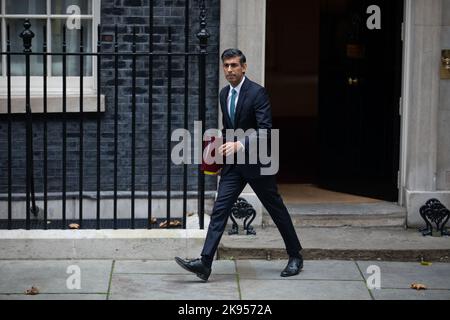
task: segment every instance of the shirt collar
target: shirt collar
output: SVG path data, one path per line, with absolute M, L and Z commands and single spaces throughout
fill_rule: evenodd
M 241 88 L 243 84 L 246 79 L 246 77 L 244 76 L 240 83 L 239 84 L 239 85 L 234 88 L 230 85 L 230 91 L 229 95 L 233 94 L 232 93 L 233 88 L 235 91 L 236 89 L 237 95 L 239 95 Z

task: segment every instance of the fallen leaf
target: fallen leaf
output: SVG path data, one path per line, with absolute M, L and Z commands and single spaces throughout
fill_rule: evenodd
M 71 224 L 69 226 L 70 229 L 79 229 L 80 227 L 80 225 L 75 223 Z
M 191 212 L 186 215 L 189 217 L 190 217 L 194 215 L 196 213 L 193 212 Z
M 171 222 L 170 225 L 170 226 L 174 226 L 175 227 L 180 226 L 182 225 L 181 221 L 177 220 L 175 220 Z
M 427 288 L 424 284 L 414 283 L 412 284 L 411 285 L 411 289 L 420 290 L 427 290 Z
M 25 293 L 25 295 L 38 295 L 39 293 L 39 292 L 38 288 L 37 288 L 33 286 L 32 285 L 31 289 L 27 289 Z
M 170 224 L 171 227 L 176 227 L 182 225 L 181 221 L 177 220 L 173 220 L 175 221 L 171 221 Z M 159 227 L 162 228 L 167 228 L 167 221 L 163 221 L 165 222 L 160 223 Z
M 167 221 L 165 221 L 159 224 L 160 229 L 161 228 L 166 228 L 167 226 Z

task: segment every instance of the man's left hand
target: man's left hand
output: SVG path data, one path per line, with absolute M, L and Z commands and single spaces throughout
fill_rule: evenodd
M 219 154 L 223 156 L 224 155 L 227 157 L 236 153 L 242 149 L 243 149 L 243 146 L 241 142 L 229 142 L 219 147 Z

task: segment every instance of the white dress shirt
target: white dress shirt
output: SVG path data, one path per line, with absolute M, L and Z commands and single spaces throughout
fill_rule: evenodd
M 235 116 L 236 116 L 238 111 L 237 108 L 239 97 L 239 93 L 240 95 L 241 88 L 246 78 L 245 75 L 239 84 L 239 85 L 233 88 L 230 83 L 230 87 L 229 94 L 227 100 L 227 107 L 228 115 L 230 115 L 231 102 L 232 92 L 233 89 L 236 90 L 235 107 L 236 107 L 235 112 Z M 240 147 L 238 150 L 238 151 L 243 150 L 245 149 L 243 141 L 238 141 Z

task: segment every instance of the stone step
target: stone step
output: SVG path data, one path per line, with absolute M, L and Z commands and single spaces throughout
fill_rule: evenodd
M 143 229 L 137 230 L 0 230 L 0 260 L 9 259 L 13 260 L 66 259 L 115 259 L 119 260 L 136 259 L 159 260 L 171 260 L 176 256 L 188 256 L 195 257 L 201 252 L 206 234 L 206 230 L 185 230 L 175 229 L 171 230 L 155 229 L 149 230 Z
M 353 227 L 404 227 L 406 224 L 407 210 L 397 204 L 388 202 L 374 202 L 372 203 L 328 203 L 306 204 L 294 204 L 286 203 L 286 206 L 296 227 L 344 227 L 348 226 Z M 264 208 L 263 210 L 262 222 L 263 226 L 275 226 L 270 216 Z
M 433 236 L 425 237 L 416 229 L 394 228 L 361 228 L 351 227 L 329 228 L 317 228 L 297 227 L 296 231 L 303 248 L 302 253 L 305 259 L 310 260 L 373 260 L 396 261 L 427 261 L 450 262 L 450 244 L 449 237 L 443 237 Z M 251 236 L 243 235 L 224 235 L 218 250 L 218 259 L 287 259 L 285 245 L 277 228 L 268 227 L 263 229 L 255 227 L 256 235 Z
M 197 216 L 187 216 L 187 230 L 179 229 L 125 229 L 113 230 L 109 229 L 95 230 L 27 230 L 20 229 L 10 230 L 0 230 L 0 260 L 9 259 L 27 260 L 44 259 L 126 259 L 171 260 L 176 256 L 195 257 L 201 252 L 206 234 L 206 230 L 199 230 L 199 222 Z M 205 227 L 209 226 L 209 216 L 205 216 Z

